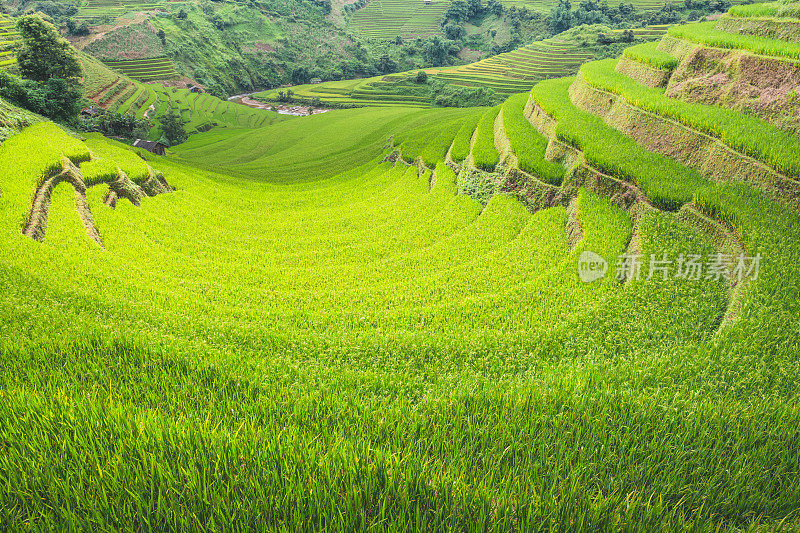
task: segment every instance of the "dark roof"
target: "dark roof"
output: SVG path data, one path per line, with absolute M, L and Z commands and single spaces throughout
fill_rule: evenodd
M 136 139 L 133 144 L 134 147 L 142 148 L 154 153 L 158 151 L 162 153 L 165 147 L 163 144 L 153 141 L 147 141 L 140 139 Z

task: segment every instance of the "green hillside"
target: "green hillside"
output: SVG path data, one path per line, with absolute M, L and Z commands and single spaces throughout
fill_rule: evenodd
M 605 55 L 611 46 L 619 46 L 619 42 L 601 46 L 597 41 L 598 34 L 605 32 L 612 36 L 616 31 L 600 24 L 573 29 L 549 39 L 542 40 L 506 53 L 495 55 L 480 61 L 461 66 L 426 69 L 430 79 L 424 84 L 415 82 L 418 71 L 414 71 L 362 79 L 324 82 L 291 87 L 294 101 L 307 103 L 318 98 L 321 105 L 344 106 L 395 106 L 429 107 L 436 102 L 437 91 L 442 84 L 460 88 L 483 88 L 492 90 L 494 100 L 500 102 L 512 94 L 528 91 L 540 80 L 575 74 L 580 65 L 598 55 Z M 666 25 L 633 29 L 635 40 L 652 40 L 666 33 Z M 283 88 L 257 93 L 256 98 L 268 102 L 280 101 L 280 93 L 287 90 Z
M 236 114 L 238 122 L 196 134 L 161 158 L 94 134 L 77 135 L 0 102 L 0 122 L 17 133 L 0 143 L 0 524 L 3 530 L 404 531 L 794 531 L 800 527 L 800 195 L 800 154 L 796 90 L 778 91 L 796 65 L 798 41 L 730 30 L 723 21 L 672 27 L 657 44 L 635 43 L 620 56 L 583 63 L 573 76 L 546 79 L 490 108 L 422 108 L 400 105 L 343 109 L 306 117 L 281 117 L 201 95 L 135 82 L 93 62 L 102 96 L 131 109 L 174 107 L 186 117 Z
M 14 20 L 6 16 L 0 15 L 0 68 L 6 68 L 16 64 L 15 50 L 19 41 L 19 34 L 16 29 Z
M 407 39 L 442 34 L 441 23 L 445 13 L 451 4 L 451 0 L 431 0 L 427 2 L 423 0 L 370 0 L 365 7 L 357 11 L 353 16 L 350 23 L 354 30 L 367 38 L 382 39 L 393 39 L 398 36 Z

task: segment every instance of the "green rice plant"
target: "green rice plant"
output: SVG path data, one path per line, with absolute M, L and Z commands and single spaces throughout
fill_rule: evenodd
M 684 101 L 666 96 L 664 88 L 651 88 L 637 83 L 633 80 L 615 71 L 616 60 L 610 59 L 585 64 L 579 74 L 592 86 L 620 95 L 629 103 L 639 108 L 676 121 L 718 138 L 732 148 L 766 163 L 777 170 L 794 177 L 800 177 L 800 140 L 797 136 L 785 132 L 756 117 L 721 107 Z
M 727 33 L 716 29 L 716 21 L 709 21 L 694 24 L 673 26 L 667 31 L 670 36 L 714 47 L 732 49 L 744 49 L 758 54 L 790 58 L 795 60 L 800 59 L 800 43 L 786 41 L 753 35 Z
M 544 182 L 555 185 L 561 185 L 565 171 L 563 165 L 545 160 L 545 153 L 549 141 L 534 128 L 524 115 L 524 108 L 527 102 L 529 94 L 523 93 L 509 98 L 502 106 L 504 129 L 509 138 L 513 150 L 518 159 L 519 168 L 536 176 Z
M 778 15 L 779 4 L 774 2 L 765 2 L 761 3 L 757 3 L 732 6 L 727 13 L 731 16 L 746 18 L 753 17 L 757 18 L 762 17 L 772 17 Z
M 663 531 L 752 531 L 795 528 L 800 417 L 797 387 L 800 316 L 800 214 L 744 186 L 697 187 L 691 194 L 704 211 L 737 220 L 746 254 L 763 256 L 759 276 L 731 291 L 727 281 L 647 278 L 649 256 L 718 252 L 717 245 L 670 212 L 641 213 L 636 226 L 643 276 L 623 284 L 615 280 L 615 264 L 632 239 L 633 222 L 613 201 L 581 188 L 570 212 L 561 205 L 533 212 L 510 195 L 495 195 L 484 205 L 454 191 L 454 172 L 439 162 L 432 189 L 426 173 L 384 162 L 386 138 L 427 124 L 448 124 L 454 119 L 444 109 L 372 108 L 281 120 L 260 129 L 216 129 L 193 137 L 157 165 L 178 192 L 148 199 L 139 208 L 122 200 L 113 211 L 102 206 L 103 186 L 86 191 L 105 249 L 88 240 L 68 183 L 55 188 L 44 242 L 22 236 L 18 222 L 30 211 L 33 180 L 51 147 L 46 137 L 20 134 L 0 144 L 0 494 L 4 529 L 142 529 L 146 522 L 174 530 L 214 529 L 348 531 L 534 531 L 544 529 Z M 606 277 L 587 284 L 578 279 L 579 258 L 589 250 L 609 261 Z M 87 140 L 98 156 L 125 148 L 96 135 Z M 589 126 L 586 137 L 608 134 L 561 111 L 560 121 Z M 541 90 L 546 95 L 567 89 L 551 82 Z M 567 226 L 581 231 L 572 243 L 564 230 Z M 609 142 L 610 156 L 628 149 Z
M 623 52 L 624 57 L 631 59 L 662 70 L 672 70 L 678 65 L 678 60 L 670 54 L 661 51 L 656 47 L 660 44 L 656 41 L 636 45 L 626 48 Z
M 440 125 L 433 138 L 428 141 L 422 151 L 421 156 L 425 165 L 432 168 L 445 159 L 447 153 L 453 143 L 453 139 L 458 133 L 463 125 L 463 120 L 456 120 L 449 123 Z
M 708 183 L 698 172 L 682 165 L 669 158 L 663 157 L 646 150 L 629 137 L 606 125 L 599 117 L 580 110 L 571 103 L 568 92 L 573 78 L 543 81 L 532 90 L 531 95 L 535 102 L 558 121 L 556 132 L 557 138 L 583 151 L 588 163 L 603 172 L 634 183 L 644 192 L 654 205 L 667 210 L 677 210 L 683 204 L 692 200 L 694 191 L 699 187 Z
M 87 134 L 87 139 L 86 143 L 98 157 L 108 161 L 113 161 L 134 183 L 139 183 L 150 177 L 151 172 L 149 167 L 145 161 L 135 152 L 126 145 L 115 141 L 107 140 L 99 134 Z M 108 176 L 111 168 L 109 163 L 99 163 L 95 166 L 90 167 L 93 172 L 98 172 L 100 176 Z M 117 176 L 115 168 L 114 176 Z
M 477 112 L 467 117 L 454 138 L 451 150 L 451 158 L 457 162 L 462 162 L 469 156 L 472 138 L 478 122 L 484 112 L 477 113 Z
M 119 174 L 119 170 L 116 163 L 107 159 L 96 159 L 79 164 L 84 183 L 88 188 L 98 184 L 108 182 L 117 178 Z
M 62 152 L 55 146 L 49 142 L 52 137 L 60 138 L 63 132 L 53 124 L 44 122 L 40 125 L 36 124 L 25 129 L 20 133 L 11 137 L 2 143 L 4 151 L 17 154 L 26 154 L 24 161 L 6 161 L 11 165 L 19 165 L 33 175 L 33 180 L 37 186 L 47 178 L 63 169 L 63 164 L 61 160 Z M 3 175 L 11 175 L 11 168 L 3 168 Z
M 499 162 L 499 154 L 496 148 L 494 140 L 494 123 L 500 111 L 500 106 L 497 106 L 485 112 L 479 121 L 476 128 L 475 139 L 471 152 L 474 165 L 480 169 L 489 172 L 493 171 Z

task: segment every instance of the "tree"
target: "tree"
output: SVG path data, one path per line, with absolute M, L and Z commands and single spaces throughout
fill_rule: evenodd
M 464 38 L 466 32 L 463 26 L 457 24 L 451 23 L 447 23 L 444 28 L 444 32 L 446 37 L 451 40 L 458 40 Z
M 395 72 L 399 69 L 397 63 L 386 54 L 383 54 L 379 59 L 376 66 L 382 73 L 390 73 Z
M 163 29 L 159 29 L 157 33 L 158 38 L 161 40 L 162 44 L 166 45 L 166 34 L 164 30 Z
M 188 137 L 183 123 L 180 117 L 170 108 L 160 121 L 162 133 L 168 142 L 167 145 L 171 146 L 184 142 Z
M 415 78 L 415 83 L 419 84 L 423 84 L 427 83 L 428 79 L 428 75 L 426 71 L 424 70 L 419 70 Z
M 18 66 L 23 77 L 40 82 L 45 82 L 52 78 L 67 80 L 79 77 L 82 72 L 76 52 L 66 40 L 62 38 L 54 26 L 46 21 L 39 15 L 29 15 L 19 19 L 17 24 L 22 40 L 22 46 L 17 55 Z
M 304 66 L 299 66 L 292 69 L 291 74 L 291 79 L 292 83 L 296 85 L 308 83 L 311 78 L 310 72 L 308 68 Z
M 440 66 L 444 64 L 448 53 L 449 47 L 437 36 L 432 39 L 424 46 L 423 53 L 426 61 L 433 66 Z
M 71 121 L 75 119 L 80 111 L 83 96 L 79 86 L 67 80 L 56 78 L 51 78 L 44 82 L 37 82 L 33 80 L 23 79 L 6 72 L 0 72 L 0 96 L 36 113 L 61 121 Z
M 482 5 L 481 0 L 467 0 L 469 8 L 469 17 L 471 18 L 481 13 L 483 9 Z
M 487 4 L 487 11 L 497 16 L 501 16 L 504 9 L 502 3 L 497 0 L 489 0 Z
M 74 36 L 87 36 L 90 32 L 90 28 L 86 22 L 78 23 L 73 19 L 69 19 L 66 23 L 67 31 L 68 34 Z
M 452 20 L 459 22 L 468 21 L 470 14 L 470 5 L 464 0 L 455 0 L 448 9 L 445 15 L 445 20 Z
M 551 29 L 554 34 L 560 33 L 569 29 L 572 24 L 571 4 L 569 0 L 559 0 L 558 5 L 552 9 L 550 17 L 550 23 Z
M 620 39 L 621 42 L 628 43 L 632 43 L 636 37 L 631 29 L 627 29 L 625 30 L 624 30 Z

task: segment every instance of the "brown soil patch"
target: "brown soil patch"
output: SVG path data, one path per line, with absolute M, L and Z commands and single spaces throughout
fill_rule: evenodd
M 759 56 L 740 51 L 731 51 L 700 47 L 691 52 L 675 72 L 668 85 L 667 96 L 688 101 L 720 106 L 752 114 L 790 133 L 800 133 L 800 62 L 782 59 Z

